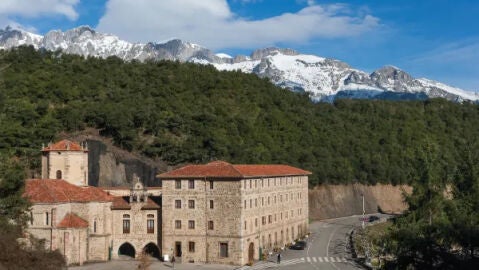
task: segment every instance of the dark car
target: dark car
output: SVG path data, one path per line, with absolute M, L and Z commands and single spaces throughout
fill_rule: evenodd
M 289 247 L 290 249 L 297 250 L 304 250 L 307 245 L 307 242 L 305 241 L 297 241 L 297 242 Z
M 379 218 L 379 217 L 374 215 L 370 215 L 372 216 L 369 216 L 368 220 L 369 222 L 373 222 L 380 219 Z

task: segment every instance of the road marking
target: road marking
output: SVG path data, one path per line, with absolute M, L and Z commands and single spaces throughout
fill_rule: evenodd
M 312 261 L 315 262 L 316 262 L 316 257 L 312 257 Z
M 325 262 L 329 262 L 328 257 L 326 257 L 324 258 Z
M 340 257 L 336 257 L 337 262 L 341 262 L 342 261 Z M 343 257 L 343 259 L 344 259 L 344 258 Z
M 319 262 L 323 262 L 323 260 L 320 256 L 318 259 Z
M 329 258 L 331 262 L 335 262 L 335 261 L 334 257 L 331 257 Z

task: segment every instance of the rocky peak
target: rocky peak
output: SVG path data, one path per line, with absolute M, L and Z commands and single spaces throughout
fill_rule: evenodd
M 298 55 L 298 52 L 292 49 L 285 48 L 269 47 L 270 48 L 259 49 L 254 51 L 251 55 L 251 59 L 254 60 L 261 60 L 261 59 L 266 57 L 267 56 L 275 55 L 279 53 L 286 55 Z

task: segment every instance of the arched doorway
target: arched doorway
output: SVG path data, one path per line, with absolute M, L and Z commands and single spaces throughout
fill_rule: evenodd
M 249 265 L 253 265 L 254 257 L 254 244 L 252 241 L 249 246 L 248 253 L 248 263 Z
M 143 252 L 150 255 L 150 256 L 155 258 L 160 259 L 160 254 L 159 249 L 155 243 L 150 242 L 143 248 Z
M 134 258 L 135 258 L 135 248 L 129 243 L 127 242 L 123 244 L 119 247 L 118 254 L 119 256 L 122 255 L 128 256 Z

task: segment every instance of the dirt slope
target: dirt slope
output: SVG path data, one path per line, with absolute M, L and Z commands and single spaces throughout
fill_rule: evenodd
M 364 194 L 365 202 L 365 213 L 377 213 L 379 208 L 383 211 L 389 213 L 400 213 L 406 209 L 406 204 L 403 203 L 402 194 L 404 191 L 411 192 L 411 187 L 403 185 L 404 186 L 380 185 L 370 186 L 359 184 L 353 184 L 349 185 L 321 185 L 309 190 L 309 209 L 310 219 L 315 220 L 362 214 L 362 194 Z

